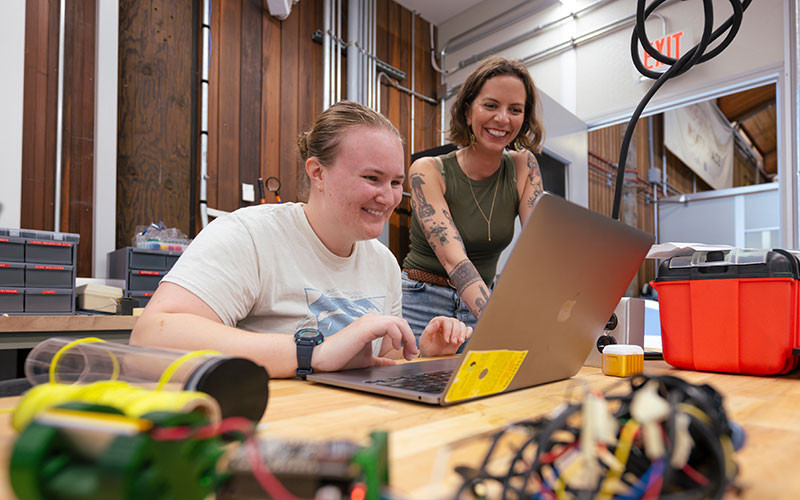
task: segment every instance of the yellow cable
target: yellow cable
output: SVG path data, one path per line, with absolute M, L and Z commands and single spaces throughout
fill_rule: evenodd
M 211 423 L 217 423 L 220 419 L 220 410 L 216 400 L 204 393 L 188 391 L 164 392 L 134 387 L 122 381 L 103 381 L 85 385 L 53 384 L 42 384 L 27 391 L 15 410 L 12 419 L 12 425 L 18 431 L 24 429 L 36 415 L 45 410 L 72 401 L 109 406 L 119 409 L 127 416 L 136 418 L 154 411 L 163 411 L 182 412 L 199 411 L 205 414 Z
M 68 350 L 77 345 L 90 342 L 100 342 L 104 344 L 105 340 L 95 337 L 87 337 L 71 341 L 58 350 L 51 360 L 51 364 L 49 368 L 49 373 L 50 383 L 53 384 L 57 382 L 57 366 L 60 359 Z M 119 374 L 119 363 L 114 354 L 109 351 L 108 353 L 112 360 L 113 365 L 112 380 L 116 380 Z
M 641 425 L 633 419 L 629 419 L 624 426 L 620 433 L 620 438 L 616 450 L 615 455 L 620 464 L 619 468 L 610 468 L 606 477 L 603 481 L 599 493 L 595 496 L 595 500 L 607 500 L 612 498 L 617 482 L 625 470 L 634 438 Z
M 186 362 L 196 357 L 208 355 L 219 355 L 219 352 L 211 350 L 201 350 L 187 353 L 173 361 L 165 370 L 159 380 L 156 390 L 159 391 L 166 385 L 177 370 Z

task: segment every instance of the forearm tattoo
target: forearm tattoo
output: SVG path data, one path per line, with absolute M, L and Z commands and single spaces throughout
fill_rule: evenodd
M 454 239 L 459 242 L 459 243 L 464 248 L 463 241 L 451 215 L 447 209 L 442 210 L 442 211 L 454 233 Z
M 419 203 L 412 203 L 412 207 L 416 207 L 414 209 L 420 222 L 421 220 L 433 216 L 435 212 L 431 204 L 428 203 L 423 192 L 422 187 L 425 183 L 423 174 L 416 173 L 411 176 L 410 181 L 412 196 L 412 202 L 415 198 L 419 200 Z
M 527 167 L 529 168 L 528 177 L 528 182 L 533 188 L 533 192 L 526 201 L 529 208 L 532 207 L 535 201 L 543 192 L 543 185 L 540 168 L 534 154 L 529 151 L 527 161 Z
M 489 299 L 489 297 L 487 293 L 487 289 L 485 287 L 481 287 L 480 290 L 482 296 L 477 298 L 475 302 L 478 309 L 478 313 L 476 316 L 473 312 L 477 320 L 485 309 Z
M 471 285 L 482 280 L 480 275 L 475 267 L 469 259 L 465 259 L 461 261 L 450 271 L 449 276 L 452 282 L 455 286 L 458 294 L 461 295 Z

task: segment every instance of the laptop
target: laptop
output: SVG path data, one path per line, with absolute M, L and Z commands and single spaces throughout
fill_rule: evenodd
M 437 358 L 389 366 L 311 374 L 306 379 L 316 382 L 437 405 L 449 405 L 568 378 L 577 373 L 654 241 L 652 235 L 567 201 L 555 195 L 546 193 L 538 198 L 484 311 L 461 355 L 457 357 Z

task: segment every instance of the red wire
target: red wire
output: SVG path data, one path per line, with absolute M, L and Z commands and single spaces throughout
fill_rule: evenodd
M 542 464 L 547 464 L 552 463 L 568 451 L 573 448 L 577 446 L 578 442 L 576 441 L 564 447 L 557 452 L 547 452 L 546 454 L 542 455 L 539 461 Z
M 682 469 L 683 472 L 698 484 L 701 486 L 705 486 L 710 483 L 708 479 L 703 475 L 688 464 L 686 464 Z
M 269 470 L 260 455 L 256 439 L 252 437 L 245 442 L 246 450 L 253 476 L 259 483 L 264 491 L 268 494 L 275 500 L 303 500 L 291 494 Z

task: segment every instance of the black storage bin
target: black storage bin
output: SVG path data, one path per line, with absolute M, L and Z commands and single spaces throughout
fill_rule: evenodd
M 25 264 L 18 262 L 0 262 L 0 288 L 15 287 L 25 287 Z
M 0 288 L 0 313 L 18 313 L 24 311 L 24 293 L 22 288 Z
M 24 238 L 9 236 L 0 236 L 0 261 L 9 262 L 24 262 L 25 258 L 25 240 Z
M 25 300 L 24 311 L 27 313 L 35 312 L 42 313 L 74 313 L 74 289 L 63 289 L 53 288 L 49 289 L 35 288 L 25 288 Z
M 72 265 L 74 257 L 74 249 L 75 243 L 68 241 L 55 241 L 40 239 L 31 239 L 26 242 L 25 257 L 25 262 L 35 263 Z
M 25 287 L 58 288 L 74 288 L 74 282 L 73 266 L 34 264 L 26 264 L 25 279 Z

